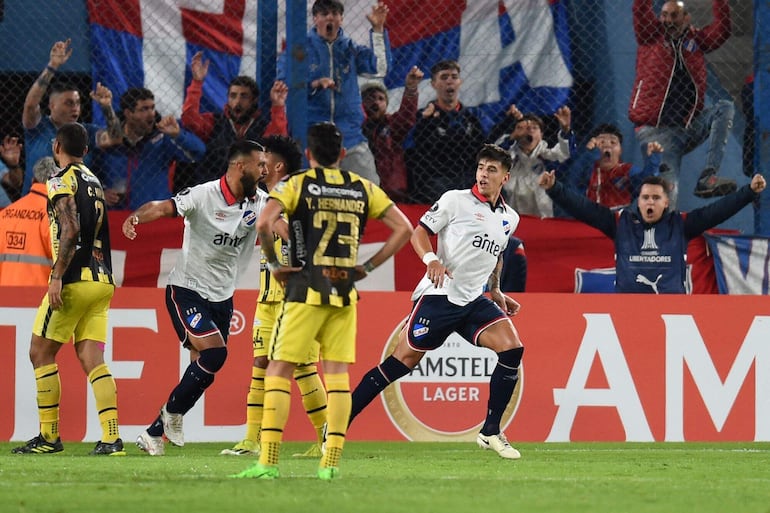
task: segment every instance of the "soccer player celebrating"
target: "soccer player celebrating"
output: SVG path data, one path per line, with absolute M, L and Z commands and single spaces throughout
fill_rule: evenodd
M 61 171 L 48 180 L 49 213 L 52 219 L 52 238 L 54 262 L 49 281 L 47 294 L 43 299 L 34 322 L 30 353 L 36 379 L 40 434 L 11 452 L 22 454 L 59 453 L 64 449 L 59 436 L 59 405 L 61 390 L 56 354 L 73 337 L 75 351 L 92 387 L 102 429 L 102 437 L 90 454 L 97 455 L 125 455 L 123 443 L 119 436 L 116 385 L 102 354 L 107 337 L 107 321 L 110 302 L 115 289 L 111 267 L 110 242 L 108 224 L 102 222 L 106 208 L 101 183 L 82 162 L 87 151 L 88 133 L 83 125 L 72 122 L 63 124 L 57 131 L 53 146 L 53 157 Z
M 400 249 L 409 239 L 412 228 L 407 218 L 378 186 L 354 173 L 339 169 L 339 162 L 344 156 L 342 136 L 336 126 L 330 123 L 318 123 L 309 128 L 306 155 L 313 168 L 292 175 L 275 187 L 257 223 L 262 248 L 274 277 L 285 284 L 285 302 L 271 340 L 265 382 L 264 411 L 259 462 L 233 477 L 272 479 L 279 477 L 278 464 L 280 444 L 290 405 L 291 377 L 296 365 L 314 360 L 320 351 L 328 399 L 326 447 L 317 474 L 320 479 L 329 480 L 337 477 L 351 406 L 348 367 L 355 361 L 356 303 L 359 296 L 353 281 L 362 278 Z M 392 232 L 382 247 L 363 265 L 356 264 L 359 244 L 368 218 L 380 218 Z M 288 216 L 290 239 L 289 267 L 281 265 L 274 250 L 273 227 L 283 212 Z
M 184 446 L 183 415 L 190 410 L 214 380 L 216 374 L 224 364 L 227 356 L 226 346 L 233 309 L 233 296 L 239 272 L 243 272 L 254 250 L 256 239 L 256 221 L 268 195 L 256 186 L 265 177 L 266 161 L 262 146 L 254 141 L 242 140 L 232 144 L 229 150 L 227 171 L 222 177 L 182 191 L 171 199 L 146 202 L 125 220 L 122 227 L 123 234 L 132 241 L 137 235 L 136 226 L 165 217 L 185 216 L 185 224 L 182 251 L 169 276 L 166 291 L 166 303 L 174 328 L 183 346 L 190 350 L 191 362 L 155 421 L 136 439 L 138 447 L 152 456 L 164 455 L 163 434 L 173 445 Z
M 411 239 L 412 245 L 427 267 L 427 271 L 412 295 L 414 305 L 394 351 L 387 359 L 367 373 L 352 394 L 351 421 L 386 387 L 410 372 L 420 361 L 426 352 L 440 347 L 453 331 L 471 343 L 497 352 L 498 362 L 491 376 L 487 418 L 476 441 L 481 448 L 495 450 L 504 459 L 519 459 L 520 453 L 510 445 L 500 427 L 501 418 L 514 392 L 524 348 L 515 328 L 508 317 L 517 313 L 520 307 L 516 301 L 501 292 L 499 280 L 504 250 L 519 221 L 519 215 L 502 200 L 501 191 L 508 179 L 512 160 L 510 155 L 500 147 L 486 144 L 477 155 L 476 183 L 471 189 L 447 191 L 422 217 Z M 438 254 L 434 253 L 431 241 L 431 235 L 438 235 Z M 489 287 L 491 300 L 484 295 L 485 284 Z
M 268 351 L 270 338 L 277 318 L 283 306 L 284 292 L 283 285 L 273 278 L 263 251 L 260 263 L 260 292 L 254 318 L 253 335 L 253 361 L 251 381 L 247 397 L 246 426 L 246 437 L 234 446 L 220 451 L 221 455 L 240 456 L 259 453 L 259 438 L 262 421 L 265 386 L 265 375 L 268 362 Z M 326 413 L 326 395 L 323 383 L 317 371 L 317 354 L 315 359 L 297 366 L 294 372 L 294 377 L 302 396 L 303 405 L 316 431 L 317 441 L 306 452 L 293 455 L 299 457 L 320 457 Z M 298 145 L 293 139 L 283 136 L 272 135 L 262 140 L 265 149 L 267 174 L 263 182 L 269 192 L 288 175 L 300 170 L 302 162 L 302 154 Z M 282 263 L 287 263 L 288 251 L 288 241 L 276 235 L 275 240 L 275 251 Z

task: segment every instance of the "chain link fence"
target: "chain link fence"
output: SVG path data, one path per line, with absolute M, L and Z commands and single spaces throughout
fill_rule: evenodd
M 586 147 L 599 124 L 615 124 L 621 139 L 622 160 L 642 167 L 645 160 L 628 114 L 635 85 L 637 48 L 631 0 L 490 0 L 458 1 L 388 0 L 387 27 L 393 59 L 386 77 L 360 77 L 359 86 L 369 86 L 363 99 L 368 117 L 362 129 L 375 156 L 382 185 L 401 202 L 431 203 L 447 188 L 468 187 L 474 182 L 474 156 L 483 143 L 496 141 L 516 153 L 521 176 L 505 193 L 523 213 L 544 216 L 561 213 L 542 210 L 534 177 L 543 169 L 556 168 L 563 181 L 582 192 L 588 191 L 594 163 L 602 154 Z M 258 3 L 254 0 L 199 1 L 101 0 L 48 2 L 5 0 L 0 27 L 0 134 L 25 138 L 22 123 L 24 99 L 45 68 L 54 41 L 71 39 L 72 57 L 51 76 L 51 82 L 71 82 L 81 92 L 80 120 L 105 125 L 104 111 L 87 97 L 97 80 L 113 92 L 113 108 L 123 120 L 119 98 L 131 87 L 148 87 L 153 93 L 158 115 L 180 117 L 192 75 L 190 61 L 199 50 L 210 63 L 201 92 L 200 111 L 221 113 L 227 101 L 227 84 L 236 75 L 256 76 L 260 48 L 257 35 Z M 751 1 L 730 0 L 731 33 L 706 58 L 705 107 L 724 101 L 734 105 L 734 119 L 726 120 L 725 147 L 717 175 L 744 184 L 752 166 L 743 163 L 743 135 L 751 130 L 751 117 L 743 114 L 751 95 L 745 83 L 753 68 Z M 174 160 L 204 161 L 205 148 L 180 139 L 151 157 L 139 150 L 163 134 L 156 131 L 104 151 L 119 153 L 121 158 L 99 158 L 101 150 L 94 148 L 91 164 L 109 187 L 117 187 L 114 177 L 123 173 L 136 198 L 172 192 L 197 180 L 196 163 L 177 165 Z M 687 156 L 679 173 L 679 207 L 696 206 L 700 198 L 692 194 L 709 157 L 706 144 Z M 372 1 L 346 0 L 342 30 L 357 43 L 368 46 Z M 701 28 L 715 22 L 715 0 L 686 0 L 686 22 Z M 689 113 L 702 98 L 700 89 L 695 100 L 686 92 L 668 99 L 667 113 Z M 570 145 L 566 156 L 527 152 L 521 147 L 534 147 L 541 135 L 546 148 L 559 147 L 559 130 Z M 286 3 L 278 2 L 275 50 L 281 51 L 286 32 Z M 404 92 L 408 74 L 415 65 L 423 73 L 415 91 Z M 257 76 L 261 90 L 261 116 L 270 116 L 269 90 Z M 2 186 L 12 200 L 20 194 L 22 185 L 5 178 Z M 650 2 L 655 24 L 669 2 Z M 383 104 L 371 110 L 379 91 L 390 120 L 377 119 Z M 26 141 L 20 164 L 29 170 L 32 145 Z M 528 114 L 532 130 L 518 130 L 516 117 Z M 50 85 L 40 102 L 44 116 L 48 115 Z M 431 80 L 431 69 L 442 60 L 457 63 L 435 72 Z M 262 61 L 264 74 L 271 77 L 275 63 Z M 116 203 L 114 208 L 136 208 L 126 200 Z M 686 39 L 684 53 L 695 51 L 693 43 Z M 571 114 L 554 116 L 565 105 Z M 403 104 L 409 116 L 396 117 Z M 313 23 L 308 1 L 308 28 Z M 151 173 L 141 172 L 147 166 L 157 168 Z M 688 102 L 678 108 L 672 101 Z M 289 126 L 292 132 L 306 127 Z

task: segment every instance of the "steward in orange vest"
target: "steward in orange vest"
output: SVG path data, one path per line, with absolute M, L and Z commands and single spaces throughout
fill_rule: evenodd
M 46 181 L 55 169 L 55 163 L 51 157 L 46 157 L 39 160 L 34 167 L 34 180 L 29 193 L 0 211 L 0 286 L 47 286 L 53 262 L 50 235 L 49 217 L 47 209 L 48 199 Z

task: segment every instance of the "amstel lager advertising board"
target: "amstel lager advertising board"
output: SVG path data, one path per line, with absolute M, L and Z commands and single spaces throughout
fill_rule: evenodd
M 770 440 L 770 297 L 709 295 L 700 296 L 515 294 L 523 309 L 512 319 L 525 345 L 520 382 L 504 418 L 505 432 L 512 441 L 611 441 Z M 428 353 L 416 369 L 382 393 L 350 426 L 349 440 L 472 440 L 485 416 L 489 377 L 496 364 L 496 354 L 451 335 L 441 349 Z M 123 438 L 131 440 L 152 421 L 190 360 L 186 351 L 180 348 L 165 309 L 163 288 L 118 288 L 112 303 L 105 356 L 118 386 L 119 419 Z M 44 289 L 5 287 L 0 295 L 0 357 L 9 364 L 0 376 L 0 440 L 24 440 L 38 432 L 34 377 L 28 355 L 31 325 Z M 243 437 L 246 399 L 252 361 L 250 336 L 257 291 L 237 291 L 228 360 L 199 404 L 185 416 L 185 438 L 190 441 L 234 441 Z M 358 308 L 357 362 L 350 369 L 352 387 L 390 352 L 411 304 L 409 292 L 363 292 Z M 67 346 L 58 353 L 63 393 L 61 403 L 61 430 L 64 440 L 94 441 L 101 435 L 90 389 L 72 350 Z M 295 388 L 285 440 L 312 440 L 314 435 Z

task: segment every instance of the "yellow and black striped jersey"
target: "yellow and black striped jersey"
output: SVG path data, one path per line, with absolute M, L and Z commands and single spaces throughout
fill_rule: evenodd
M 280 282 L 277 281 L 267 267 L 267 259 L 262 251 L 260 261 L 260 286 L 259 303 L 273 303 L 283 301 L 284 297 L 284 289 Z M 274 245 L 275 253 L 280 263 L 284 265 L 288 265 L 288 243 L 282 240 L 280 237 L 276 236 Z
M 103 189 L 99 180 L 83 163 L 74 163 L 65 168 L 48 180 L 49 215 L 51 224 L 51 240 L 54 261 L 58 258 L 60 243 L 60 226 L 54 206 L 58 200 L 66 196 L 74 196 L 80 228 L 76 249 L 72 260 L 62 278 L 63 284 L 81 281 L 93 281 L 114 284 L 111 266 L 111 252 L 108 221 Z
M 276 186 L 269 196 L 281 202 L 284 212 L 288 216 L 290 237 L 289 256 L 289 265 L 303 268 L 301 272 L 291 275 L 287 283 L 285 300 L 289 302 L 301 302 L 313 305 L 328 304 L 334 306 L 354 305 L 358 298 L 354 285 L 355 271 L 360 240 L 368 218 L 381 218 L 394 202 L 376 185 L 352 172 L 328 168 L 315 168 L 291 175 Z

